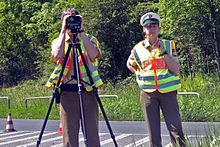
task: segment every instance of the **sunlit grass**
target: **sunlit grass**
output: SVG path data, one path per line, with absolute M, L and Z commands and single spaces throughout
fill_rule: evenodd
M 200 98 L 193 96 L 178 96 L 179 103 L 182 121 L 220 121 L 220 107 L 219 103 L 220 99 L 220 81 L 214 75 L 208 76 L 197 75 L 192 81 L 188 78 L 182 78 L 182 86 L 181 91 L 189 91 L 197 92 L 200 94 Z M 4 99 L 0 99 L 0 118 L 6 118 L 9 112 L 11 112 L 13 118 L 22 119 L 44 119 L 46 113 L 50 102 L 49 99 L 33 100 L 28 101 L 27 109 L 25 103 L 25 98 L 29 97 L 44 96 L 52 96 L 52 89 L 49 89 L 44 86 L 44 81 L 37 80 L 39 81 L 27 81 L 17 86 L 8 88 L 0 88 L 0 96 L 6 96 L 10 98 L 10 109 L 8 108 L 7 103 Z M 134 77 L 131 77 L 113 86 L 109 84 L 107 84 L 100 90 L 102 94 L 108 95 L 109 94 L 118 96 L 118 98 L 101 98 L 103 105 L 109 120 L 138 121 L 143 121 L 144 119 L 140 104 L 140 98 L 139 94 L 140 92 Z M 207 129 L 207 135 L 202 137 L 199 135 L 193 138 L 186 136 L 187 147 L 215 147 L 220 146 L 220 133 L 216 130 Z M 60 119 L 59 114 L 59 103 L 58 105 L 54 105 L 50 114 L 50 119 Z M 102 115 L 100 111 L 100 120 L 104 120 L 103 119 Z M 133 139 L 132 144 L 133 141 L 135 147 L 136 140 Z
M 220 83 L 216 76 L 213 75 L 209 76 L 196 75 L 196 76 L 192 81 L 188 78 L 182 78 L 182 87 L 180 91 L 192 91 L 200 93 L 200 98 L 190 95 L 178 96 L 178 98 L 180 109 L 182 121 L 220 121 L 220 111 L 220 107 L 219 103 L 220 99 Z M 10 111 L 7 107 L 7 103 L 2 99 L 0 99 L 0 118 L 6 118 L 8 111 L 12 112 L 14 118 L 19 118 L 43 119 L 47 111 L 49 103 L 49 99 L 33 100 L 28 101 L 28 108 L 25 107 L 25 98 L 29 97 L 44 96 L 52 96 L 52 89 L 46 88 L 44 85 L 44 81 L 39 80 L 37 81 L 27 81 L 14 87 L 8 88 L 0 88 L 0 96 L 8 96 L 11 101 L 11 107 Z M 117 98 L 101 98 L 104 108 L 108 116 L 109 120 L 130 120 L 135 121 L 140 120 L 144 120 L 143 115 L 140 104 L 140 92 L 134 77 L 131 77 L 113 86 L 107 83 L 101 90 L 101 94 L 109 95 L 108 94 L 119 96 Z M 53 107 L 51 114 L 50 119 L 59 119 L 59 104 L 57 107 Z M 100 119 L 103 120 L 102 115 L 100 111 Z

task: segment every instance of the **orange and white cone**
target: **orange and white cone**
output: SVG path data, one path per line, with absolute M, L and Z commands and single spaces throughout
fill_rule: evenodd
M 60 120 L 60 126 L 58 130 L 58 134 L 62 134 L 63 133 L 62 129 L 62 125 Z
M 8 115 L 6 127 L 5 132 L 11 132 L 16 131 L 13 126 L 13 121 L 12 120 L 11 113 L 8 114 Z
M 58 134 L 63 134 L 62 126 L 61 119 L 61 104 L 60 106 L 60 125 L 58 130 Z

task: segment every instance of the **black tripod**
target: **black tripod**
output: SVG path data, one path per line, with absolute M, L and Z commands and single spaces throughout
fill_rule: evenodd
M 78 87 L 78 91 L 80 103 L 80 107 L 81 123 L 83 133 L 84 137 L 84 142 L 86 147 L 88 147 L 88 143 L 86 129 L 86 125 L 85 121 L 84 112 L 82 92 L 82 81 L 80 78 L 80 70 L 79 65 L 78 52 L 81 57 L 88 76 L 90 81 L 89 85 L 92 85 L 93 91 L 94 92 L 97 99 L 97 101 L 101 110 L 106 123 L 112 139 L 114 143 L 115 147 L 118 147 L 117 143 L 106 114 L 102 104 L 100 98 L 98 94 L 97 88 L 96 88 L 90 71 L 87 65 L 86 61 L 84 57 L 79 43 L 77 43 L 77 34 L 79 33 L 73 33 L 73 44 L 69 44 L 68 49 L 65 55 L 64 60 L 60 74 L 57 82 L 55 86 L 54 86 L 52 98 L 47 112 L 45 118 L 39 137 L 37 141 L 37 145 L 35 146 L 39 147 L 45 129 L 50 113 L 55 97 L 56 99 L 56 103 L 60 103 L 60 94 L 59 85 L 60 85 L 63 74 L 71 49 L 74 49 L 74 59 L 73 63 L 75 63 L 74 73 L 77 81 Z

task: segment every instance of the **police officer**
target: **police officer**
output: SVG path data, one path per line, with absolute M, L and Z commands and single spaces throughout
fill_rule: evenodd
M 97 60 L 100 56 L 99 41 L 93 36 L 85 33 L 83 27 L 83 19 L 81 15 L 81 29 L 75 38 L 71 30 L 67 26 L 68 21 L 67 20 L 70 16 L 74 16 L 79 15 L 77 10 L 70 8 L 66 8 L 62 13 L 61 17 L 62 25 L 60 33 L 58 37 L 52 43 L 52 60 L 57 64 L 46 85 L 46 86 L 51 87 L 56 83 L 62 67 L 64 57 L 65 57 L 67 49 L 70 44 L 74 43 L 74 39 L 79 43 L 83 53 L 86 63 L 89 68 L 94 81 L 96 87 L 102 86 L 103 84 L 102 80 L 101 80 L 97 70 Z M 71 49 L 64 72 L 64 76 L 62 78 L 62 83 L 60 87 L 61 91 L 61 119 L 63 131 L 63 147 L 79 147 L 79 132 L 81 116 L 80 113 L 80 102 L 79 98 L 77 81 L 74 77 L 76 76 L 74 72 L 73 49 Z M 86 128 L 83 128 L 87 134 L 87 141 L 89 147 L 99 147 L 100 143 L 98 131 L 98 106 L 96 98 L 91 86 L 86 83 L 90 83 L 87 73 L 85 72 L 85 68 L 81 57 L 79 56 L 80 76 L 81 80 L 85 81 L 83 84 L 82 96 L 84 113 L 85 124 Z
M 141 17 L 140 22 L 144 32 L 145 36 L 144 40 L 135 45 L 127 61 L 127 67 L 131 72 L 136 74 L 136 79 L 138 84 L 141 91 L 140 97 L 141 101 L 141 105 L 143 110 L 149 134 L 150 142 L 150 146 L 155 147 L 161 147 L 160 113 L 160 109 L 161 109 L 168 129 L 170 134 L 173 145 L 177 144 L 181 146 L 185 146 L 185 141 L 183 132 L 182 127 L 177 99 L 177 90 L 181 87 L 180 80 L 178 74 L 180 67 L 176 51 L 175 42 L 172 40 L 166 40 L 158 38 L 159 30 L 160 18 L 157 14 L 152 12 L 148 12 Z

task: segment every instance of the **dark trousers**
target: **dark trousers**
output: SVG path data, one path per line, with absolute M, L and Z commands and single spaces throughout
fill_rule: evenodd
M 81 118 L 80 113 L 80 107 L 79 96 L 77 91 L 62 91 L 61 98 L 61 120 L 63 131 L 63 146 L 66 147 L 79 147 L 79 138 L 80 118 Z M 86 130 L 88 142 L 88 146 L 91 147 L 100 147 L 100 143 L 98 131 L 98 106 L 95 94 L 92 92 L 86 92 L 85 89 L 82 93 L 84 110 L 84 114 L 86 123 Z
M 161 143 L 161 139 L 160 118 L 160 110 L 161 108 L 165 121 L 166 125 L 169 131 L 171 137 L 171 141 L 174 146 L 178 145 L 179 146 L 183 147 L 185 146 L 185 142 L 184 135 L 182 130 L 182 126 L 179 112 L 179 108 L 177 100 L 177 92 L 175 91 L 176 92 L 165 93 L 163 94 L 157 91 L 150 93 L 148 93 L 141 91 L 141 103 L 147 125 L 148 133 L 149 131 L 150 145 L 152 147 L 162 147 Z

